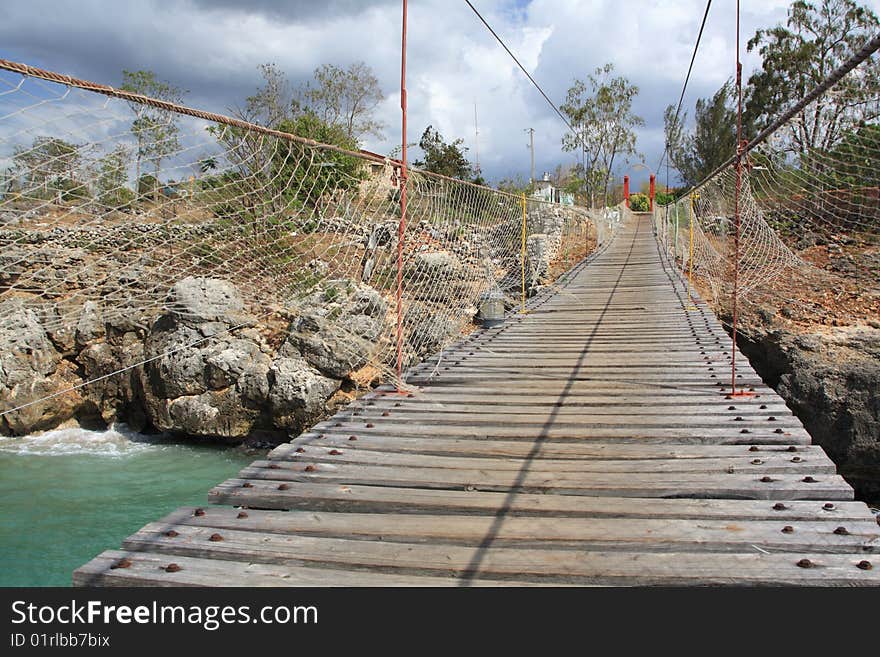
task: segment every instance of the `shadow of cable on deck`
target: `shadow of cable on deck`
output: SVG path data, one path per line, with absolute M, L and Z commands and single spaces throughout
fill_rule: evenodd
M 620 271 L 599 316 L 586 340 L 583 348 L 563 390 L 560 394 L 554 407 L 527 455 L 501 506 L 496 510 L 494 520 L 480 543 L 474 556 L 461 576 L 459 586 L 469 586 L 477 576 L 488 550 L 495 541 L 506 518 L 510 512 L 513 501 L 520 492 L 533 462 L 540 452 L 559 411 L 564 405 L 564 401 L 568 396 L 593 342 L 604 317 L 608 311 L 634 250 L 641 226 L 641 220 L 638 220 L 633 231 L 632 240 L 626 258 L 621 266 Z

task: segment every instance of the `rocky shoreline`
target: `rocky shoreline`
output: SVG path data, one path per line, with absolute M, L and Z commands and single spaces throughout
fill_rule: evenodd
M 10 408 L 44 397 L 50 398 L 1 416 L 0 433 L 18 435 L 57 427 L 73 419 L 90 427 L 124 422 L 136 431 L 163 432 L 237 442 L 263 434 L 280 438 L 302 430 L 327 410 L 327 404 L 345 388 L 351 389 L 350 374 L 367 364 L 383 326 L 387 306 L 379 293 L 369 287 L 350 282 L 339 286 L 332 302 L 318 296 L 278 335 L 275 347 L 261 330 L 257 318 L 246 312 L 243 299 L 233 285 L 223 280 L 188 277 L 171 287 L 165 311 L 148 326 L 133 318 L 104 320 L 98 303 L 86 302 L 71 340 L 53 340 L 35 313 L 16 298 L 4 300 L 2 314 L 15 320 L 0 327 L 0 394 Z M 330 313 L 345 314 L 348 327 L 344 337 L 326 317 Z M 352 333 L 362 340 L 348 339 Z

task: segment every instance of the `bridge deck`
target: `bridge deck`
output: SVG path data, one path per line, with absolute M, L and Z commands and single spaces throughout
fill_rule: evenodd
M 389 388 L 380 388 L 215 488 L 205 509 L 183 508 L 129 536 L 121 551 L 107 551 L 76 571 L 73 582 L 82 585 L 216 585 L 783 584 L 845 585 L 880 584 L 880 530 L 865 504 L 852 501 L 853 492 L 778 396 L 762 382 L 742 357 L 740 385 L 754 389 L 754 396 L 725 400 L 723 384 L 729 381 L 730 339 L 704 304 L 688 312 L 686 289 L 661 258 L 647 217 L 636 215 L 607 250 L 568 276 L 557 293 L 534 299 L 528 315 L 511 318 L 500 328 L 479 331 L 411 372 L 415 393 L 401 396 Z

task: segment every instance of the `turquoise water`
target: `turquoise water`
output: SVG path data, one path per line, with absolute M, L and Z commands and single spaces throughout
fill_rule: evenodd
M 180 445 L 157 439 L 148 439 L 118 427 L 104 432 L 66 429 L 20 438 L 0 437 L 0 586 L 70 586 L 72 571 L 103 550 L 120 547 L 121 541 L 144 525 L 185 504 L 206 504 L 209 489 L 232 476 L 259 456 L 234 449 L 196 445 Z

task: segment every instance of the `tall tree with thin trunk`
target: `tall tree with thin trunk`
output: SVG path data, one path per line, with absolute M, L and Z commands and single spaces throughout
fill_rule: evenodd
M 566 133 L 561 141 L 565 151 L 582 151 L 583 162 L 580 166 L 586 192 L 593 206 L 600 195 L 606 201 L 615 162 L 628 161 L 632 158 L 642 159 L 636 151 L 636 134 L 635 129 L 644 125 L 644 120 L 633 112 L 633 102 L 640 89 L 623 76 L 613 76 L 614 66 L 610 63 L 596 69 L 589 77 L 586 82 L 576 79 L 568 91 L 565 103 L 559 108 L 564 112 L 575 129 L 575 133 Z
M 142 164 L 145 160 L 154 164 L 156 186 L 153 193 L 157 199 L 162 160 L 180 150 L 179 131 L 176 114 L 156 109 L 140 103 L 130 102 L 135 118 L 132 124 L 132 131 L 136 140 L 135 160 L 136 164 L 136 188 L 140 184 Z M 131 71 L 123 70 L 123 90 L 173 103 L 181 103 L 185 91 L 165 81 L 158 79 L 155 73 L 147 70 Z

